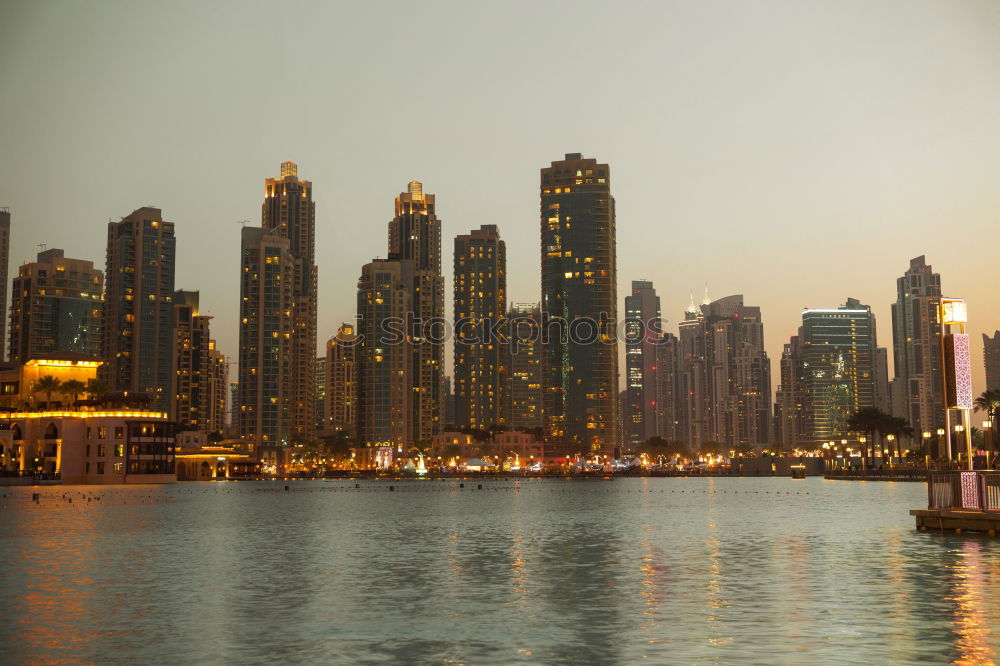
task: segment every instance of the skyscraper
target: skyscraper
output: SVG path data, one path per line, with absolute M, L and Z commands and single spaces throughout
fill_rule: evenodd
M 836 309 L 805 309 L 802 314 L 802 325 L 782 354 L 782 384 L 778 393 L 782 422 L 783 447 L 819 447 L 822 443 L 850 437 L 846 423 L 857 410 L 864 408 L 876 408 L 879 404 L 878 360 L 881 352 L 877 344 L 876 320 L 869 307 L 849 297 L 844 305 Z
M 656 436 L 668 441 L 682 441 L 682 434 L 680 426 L 678 374 L 678 364 L 679 340 L 674 334 L 664 333 L 657 338 L 654 349 L 655 361 L 655 403 Z
M 10 361 L 22 364 L 31 359 L 54 351 L 69 351 L 96 357 L 101 357 L 101 327 L 103 312 L 103 281 L 101 271 L 94 269 L 93 262 L 66 258 L 61 249 L 51 249 L 38 253 L 37 261 L 22 265 L 13 283 L 10 317 Z
M 627 396 L 626 405 L 628 409 L 624 420 L 627 425 L 626 446 L 633 450 L 641 443 L 659 435 L 656 413 L 657 409 L 657 347 L 660 336 L 660 303 L 652 283 L 648 281 L 632 281 L 632 293 L 625 298 L 625 317 Z
M 429 442 L 432 436 L 441 430 L 444 409 L 443 390 L 444 362 L 444 282 L 441 270 L 441 225 L 436 213 L 435 195 L 424 193 L 421 182 L 410 181 L 407 190 L 395 198 L 395 214 L 389 225 L 389 257 L 411 265 L 401 271 L 409 295 L 408 336 L 409 427 L 413 440 Z
M 210 334 L 210 316 L 200 314 L 199 292 L 179 290 L 174 295 L 174 324 L 176 351 L 175 419 L 180 426 L 207 433 L 218 430 L 217 387 L 212 383 L 218 380 L 217 358 L 213 354 L 215 343 Z
M 806 411 L 807 400 L 801 340 L 798 334 L 790 337 L 789 342 L 784 345 L 779 364 L 780 372 L 780 383 L 777 389 L 775 413 L 776 421 L 776 433 L 775 442 L 782 451 L 791 451 L 807 438 Z
M 911 260 L 909 269 L 897 281 L 897 301 L 892 306 L 895 375 L 892 386 L 893 414 L 905 419 L 917 433 L 935 430 L 944 425 L 944 404 L 941 380 L 938 311 L 941 295 L 940 275 L 933 272 L 922 255 Z
M 327 355 L 325 354 L 316 358 L 314 363 L 315 383 L 315 406 L 316 428 L 317 432 L 322 432 L 326 430 L 328 425 L 328 421 L 325 417 L 327 398 L 327 380 L 329 375 L 327 365 Z
M 506 423 L 505 404 L 507 347 L 493 334 L 506 315 L 506 247 L 495 225 L 483 225 L 480 229 L 456 237 L 454 243 L 454 369 L 456 426 L 485 429 Z
M 209 360 L 210 366 L 208 389 L 210 410 L 208 422 L 206 426 L 209 433 L 224 433 L 227 425 L 227 419 L 229 415 L 227 404 L 230 392 L 230 385 L 228 379 L 228 359 L 221 351 L 217 349 L 215 341 L 210 340 Z
M 757 447 L 770 443 L 772 434 L 770 394 L 770 362 L 763 345 L 763 326 L 759 307 L 744 305 L 742 295 L 733 295 L 702 305 L 699 313 L 692 307 L 687 311 L 685 321 L 680 324 L 680 381 L 684 414 L 685 440 L 696 446 L 709 441 L 719 442 L 730 448 L 741 447 Z
M 398 452 L 413 441 L 411 413 L 411 394 L 414 388 L 410 378 L 410 350 L 406 342 L 406 325 L 412 291 L 412 261 L 376 260 L 363 266 L 358 285 L 357 402 L 357 442 L 366 447 L 391 446 Z
M 7 340 L 6 329 L 7 321 L 8 287 L 10 228 L 11 216 L 8 208 L 3 206 L 0 210 L 0 359 L 4 359 L 3 347 Z
M 174 316 L 173 308 L 176 242 L 173 223 L 163 221 L 160 209 L 143 206 L 118 222 L 109 222 L 105 278 L 105 303 L 102 330 L 104 364 L 100 371 L 111 390 L 149 394 L 160 411 L 171 412 L 174 408 L 174 370 L 175 344 L 173 328 Z
M 541 171 L 540 192 L 542 327 L 548 338 L 543 348 L 543 416 L 546 438 L 551 442 L 564 445 L 570 452 L 611 455 L 618 439 L 618 384 L 616 323 L 617 319 L 615 202 L 610 192 L 610 168 L 572 152 Z
M 315 205 L 312 198 L 312 182 L 298 179 L 296 164 L 287 160 L 281 164 L 281 178 L 266 178 L 264 200 L 262 206 L 262 228 L 271 230 L 288 239 L 292 265 L 290 299 L 291 323 L 287 385 L 288 397 L 288 426 L 291 439 L 308 440 L 315 436 L 316 416 L 316 388 L 314 367 L 317 350 L 318 270 L 315 261 Z
M 241 289 L 239 343 L 239 433 L 242 438 L 252 443 L 277 465 L 282 457 L 280 450 L 289 444 L 291 436 L 288 382 L 291 370 L 292 302 L 292 282 L 293 263 L 289 248 L 289 239 L 278 232 L 256 227 L 244 227 L 241 238 Z
M 508 355 L 507 426 L 511 429 L 533 429 L 542 427 L 542 417 L 541 402 L 542 398 L 541 373 L 540 306 L 536 303 L 515 303 L 509 309 L 507 322 L 509 334 Z
M 340 326 L 336 335 L 327 342 L 327 353 L 326 357 L 327 379 L 325 408 L 324 412 L 326 416 L 324 425 L 326 429 L 340 432 L 345 431 L 353 437 L 356 429 L 357 401 L 357 337 L 353 325 L 345 323 Z
M 991 339 L 987 334 L 983 333 L 984 353 L 985 377 L 987 390 L 1000 390 L 1000 331 L 996 331 Z

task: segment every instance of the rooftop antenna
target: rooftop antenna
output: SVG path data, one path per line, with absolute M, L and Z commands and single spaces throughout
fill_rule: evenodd
M 45 243 L 40 243 L 36 245 L 39 248 L 40 252 L 44 252 L 47 248 L 47 244 Z
M 251 222 L 247 219 L 243 219 L 235 222 L 238 223 L 242 225 L 244 227 Z

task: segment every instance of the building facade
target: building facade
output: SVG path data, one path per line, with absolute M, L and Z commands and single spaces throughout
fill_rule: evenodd
M 625 345 L 627 412 L 623 415 L 626 426 L 626 446 L 633 451 L 642 443 L 659 435 L 657 420 L 657 348 L 661 331 L 659 299 L 651 281 L 632 281 L 631 294 L 625 298 Z
M 502 328 L 506 312 L 506 248 L 496 225 L 484 225 L 479 229 L 456 237 L 454 243 L 453 301 L 454 313 L 454 364 L 455 426 L 485 429 L 495 425 L 506 425 L 505 398 L 507 387 L 507 347 L 502 338 L 494 333 Z
M 543 352 L 543 420 L 546 440 L 560 443 L 578 453 L 611 456 L 618 441 L 618 369 L 616 325 L 617 309 L 615 202 L 610 189 L 610 170 L 608 166 L 572 153 L 540 170 L 540 195 L 541 267 Z
M 506 394 L 507 402 L 507 425 L 510 430 L 542 428 L 541 343 L 541 311 L 538 303 L 513 303 L 508 311 L 507 326 L 509 341 L 507 348 L 508 389 Z
M 225 377 L 223 376 L 220 390 L 219 363 L 225 368 L 225 360 L 216 348 L 215 341 L 211 338 L 210 323 L 212 317 L 201 314 L 199 292 L 179 290 L 174 295 L 174 326 L 176 345 L 176 388 L 174 417 L 179 427 L 205 433 L 221 431 L 219 395 L 224 397 Z M 222 410 L 224 414 L 225 404 L 223 399 Z
M 376 260 L 364 266 L 358 283 L 357 404 L 357 444 L 371 448 L 389 448 L 400 454 L 413 440 L 411 398 L 414 383 L 410 379 L 410 351 L 406 342 L 406 325 L 412 291 L 412 261 Z
M 996 331 L 992 337 L 984 333 L 983 336 L 986 390 L 1000 390 L 1000 331 Z
M 772 436 L 772 416 L 770 380 L 770 363 L 763 344 L 763 325 L 759 307 L 744 305 L 742 295 L 734 295 L 703 304 L 697 313 L 690 307 L 679 329 L 679 367 L 685 441 L 697 448 L 705 442 L 717 442 L 731 449 L 742 447 L 760 448 L 770 443 Z
M 312 182 L 298 179 L 296 163 L 287 161 L 281 164 L 281 177 L 266 179 L 264 200 L 262 206 L 262 227 L 288 240 L 291 268 L 291 278 L 289 307 L 291 326 L 288 347 L 288 373 L 286 382 L 288 416 L 287 425 L 289 438 L 303 441 L 315 438 L 316 418 L 316 403 L 315 364 L 317 347 L 318 283 L 318 269 L 315 262 L 315 207 Z
M 173 223 L 163 221 L 160 209 L 143 206 L 118 222 L 109 222 L 105 276 L 105 292 L 102 329 L 102 357 L 106 363 L 102 368 L 102 377 L 112 391 L 148 394 L 159 411 L 170 413 L 174 407 L 175 366 L 174 313 L 173 309 L 176 245 Z
M 892 385 L 892 402 L 893 414 L 906 420 L 916 433 L 927 431 L 934 432 L 944 425 L 944 404 L 941 372 L 938 312 L 941 296 L 940 276 L 926 263 L 924 255 L 911 260 L 909 269 L 897 281 L 897 300 L 892 306 L 894 377 Z
M 239 335 L 239 433 L 242 438 L 269 452 L 268 457 L 277 457 L 279 451 L 290 444 L 292 433 L 290 422 L 290 390 L 288 385 L 291 368 L 291 340 L 293 321 L 291 314 L 293 265 L 289 248 L 289 239 L 274 231 L 246 226 L 242 231 L 240 324 Z
M 679 394 L 678 381 L 679 341 L 676 335 L 664 333 L 658 337 L 654 348 L 655 362 L 654 374 L 655 378 L 655 402 L 656 436 L 668 441 L 681 441 L 683 437 L 680 425 L 680 411 L 678 406 Z
M 435 194 L 425 194 L 420 181 L 411 181 L 405 191 L 395 198 L 395 215 L 388 225 L 389 257 L 409 266 L 401 271 L 409 296 L 409 311 L 407 315 L 407 332 L 408 378 L 410 394 L 408 416 L 410 436 L 416 441 L 428 442 L 434 434 L 441 431 L 444 414 L 444 281 L 441 271 L 441 223 L 437 216 Z
M 97 357 L 101 356 L 101 328 L 103 313 L 103 281 L 101 271 L 94 269 L 93 262 L 66 258 L 60 248 L 39 252 L 36 262 L 23 264 L 13 282 L 10 316 L 10 334 L 9 357 L 13 363 L 24 363 L 33 358 L 39 358 L 57 351 L 66 351 Z
M 877 408 L 879 404 L 879 357 L 886 355 L 877 345 L 876 320 L 869 307 L 849 297 L 845 304 L 836 309 L 805 309 L 802 314 L 802 325 L 783 352 L 781 364 L 781 384 L 778 394 L 781 422 L 782 448 L 816 448 L 827 442 L 855 438 L 848 430 L 847 423 L 853 414 L 863 408 Z
M 344 323 L 339 328 L 336 336 L 327 341 L 326 366 L 327 373 L 324 409 L 325 418 L 324 429 L 336 432 L 348 432 L 353 438 L 356 432 L 357 412 L 357 393 L 358 387 L 357 338 L 353 324 Z
M 7 322 L 7 305 L 9 301 L 8 289 L 9 253 L 11 222 L 11 216 L 8 207 L 1 207 L 0 212 L 0 359 L 7 358 L 4 354 L 4 345 L 7 341 L 7 333 L 5 329 Z

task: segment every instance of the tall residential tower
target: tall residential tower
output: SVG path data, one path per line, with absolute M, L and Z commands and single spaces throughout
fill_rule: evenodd
M 479 229 L 456 237 L 454 243 L 454 368 L 455 426 L 485 429 L 506 423 L 505 405 L 507 350 L 501 339 L 495 339 L 493 334 L 506 315 L 506 258 L 505 245 L 495 225 L 484 225 Z
M 617 318 L 615 201 L 610 192 L 610 167 L 574 152 L 540 170 L 540 199 L 542 328 L 548 339 L 543 348 L 543 419 L 546 438 L 551 442 L 563 445 L 571 453 L 612 455 L 618 439 L 618 387 L 616 323 Z
M 658 435 L 657 412 L 657 346 L 660 340 L 660 301 L 650 281 L 632 281 L 631 295 L 625 298 L 625 329 L 627 398 L 626 405 L 628 410 L 623 419 L 626 427 L 625 444 L 633 451 L 640 444 Z
M 291 439 L 308 440 L 315 436 L 316 416 L 316 390 L 314 365 L 317 351 L 318 273 L 315 261 L 315 210 L 312 182 L 298 179 L 296 164 L 290 161 L 282 162 L 280 178 L 268 178 L 265 182 L 265 195 L 262 207 L 262 227 L 288 239 L 292 265 L 290 294 L 291 332 L 289 349 L 288 406 L 288 427 Z
M 160 209 L 143 206 L 118 222 L 109 222 L 105 275 L 105 303 L 102 330 L 104 364 L 100 372 L 112 391 L 125 391 L 148 394 L 160 410 L 172 413 L 174 408 L 174 368 L 175 350 L 173 309 L 176 243 L 173 223 L 163 221 Z
M 940 325 L 938 321 L 938 311 L 941 295 L 940 277 L 925 261 L 924 255 L 911 260 L 909 269 L 897 281 L 897 301 L 892 306 L 893 344 L 895 376 L 891 386 L 893 414 L 906 420 L 916 433 L 933 432 L 944 425 L 944 403 L 940 365 Z
M 29 360 L 55 351 L 68 351 L 95 357 L 101 357 L 101 327 L 103 312 L 103 285 L 102 272 L 94 269 L 92 261 L 65 258 L 62 249 L 49 249 L 38 254 L 36 262 L 23 264 L 13 282 L 10 316 L 10 336 L 9 357 L 12 362 L 23 364 Z

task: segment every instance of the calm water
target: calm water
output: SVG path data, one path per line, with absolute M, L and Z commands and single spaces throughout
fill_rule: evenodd
M 1000 542 L 983 537 L 917 533 L 907 509 L 925 505 L 923 484 L 732 478 L 712 479 L 541 480 L 481 482 L 436 481 L 384 482 L 310 481 L 266 483 L 182 484 L 142 488 L 53 487 L 34 505 L 29 488 L 0 488 L 0 661 L 7 663 L 72 662 L 204 663 L 286 661 L 320 663 L 692 663 L 898 663 L 991 662 L 1000 649 Z

